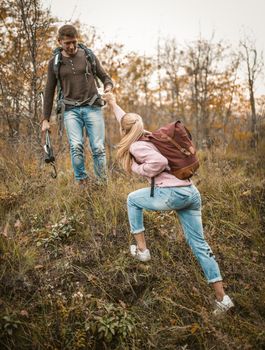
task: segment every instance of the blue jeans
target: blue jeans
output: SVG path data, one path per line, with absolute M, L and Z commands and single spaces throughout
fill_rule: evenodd
M 142 232 L 145 230 L 143 223 L 143 209 L 159 211 L 176 210 L 187 242 L 191 248 L 203 271 L 209 284 L 222 280 L 218 264 L 217 263 L 210 247 L 204 238 L 201 214 L 201 200 L 200 193 L 194 185 L 190 186 L 182 187 L 155 187 L 154 197 L 150 197 L 150 188 L 143 188 L 129 194 L 127 202 L 129 221 L 132 233 L 135 234 Z
M 70 146 L 71 159 L 75 177 L 76 180 L 81 180 L 87 178 L 88 176 L 85 169 L 84 158 L 84 144 L 83 127 L 86 130 L 89 140 L 93 158 L 95 175 L 100 178 L 104 179 L 106 176 L 106 158 L 104 142 L 105 138 L 105 126 L 103 114 L 100 107 L 94 106 L 78 106 L 64 112 L 64 122 Z

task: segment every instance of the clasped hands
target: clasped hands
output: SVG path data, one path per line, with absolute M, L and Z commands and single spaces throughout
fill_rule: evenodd
M 106 103 L 110 105 L 111 107 L 116 104 L 116 100 L 114 94 L 111 92 L 106 92 L 108 93 L 104 93 L 102 96 L 102 98 L 105 102 L 106 100 Z

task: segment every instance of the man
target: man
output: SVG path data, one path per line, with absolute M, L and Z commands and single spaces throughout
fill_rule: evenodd
M 61 49 L 61 62 L 57 75 L 54 68 L 55 64 L 56 56 L 49 61 L 48 70 L 48 76 L 45 90 L 44 99 L 42 130 L 43 132 L 50 128 L 49 119 L 51 114 L 55 90 L 57 85 L 57 76 L 62 90 L 62 97 L 60 100 L 62 104 L 63 118 L 70 147 L 71 159 L 75 177 L 78 183 L 82 185 L 87 181 L 88 177 L 84 164 L 84 149 L 83 128 L 85 128 L 88 136 L 93 157 L 95 175 L 101 180 L 106 179 L 106 159 L 104 142 L 105 136 L 105 127 L 103 114 L 101 110 L 102 102 L 98 94 L 92 65 L 87 58 L 85 50 L 78 46 L 78 34 L 76 28 L 71 25 L 63 25 L 58 32 L 58 39 Z M 94 57 L 95 69 L 96 75 L 104 85 L 104 92 L 109 92 L 113 87 L 113 83 L 102 67 L 97 57 Z

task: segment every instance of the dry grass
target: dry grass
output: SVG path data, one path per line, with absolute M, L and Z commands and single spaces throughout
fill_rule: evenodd
M 261 349 L 265 347 L 264 222 L 264 167 L 261 155 L 254 158 L 249 155 L 238 155 L 217 153 L 201 154 L 202 164 L 199 175 L 195 180 L 203 196 L 203 217 L 206 238 L 212 247 L 219 262 L 229 294 L 235 299 L 235 312 L 218 321 L 211 316 L 213 295 L 183 238 L 179 224 L 173 212 L 145 214 L 148 241 L 153 258 L 150 263 L 144 264 L 133 261 L 128 254 L 128 246 L 131 240 L 126 214 L 126 197 L 129 192 L 145 185 L 138 180 L 128 179 L 113 170 L 108 187 L 92 188 L 82 193 L 73 182 L 68 158 L 64 158 L 59 165 L 60 173 L 57 180 L 52 180 L 47 173 L 47 168 L 40 169 L 34 160 L 18 150 L 11 158 L 4 154 L 1 165 L 1 199 L 0 274 L 0 349 L 166 349 Z

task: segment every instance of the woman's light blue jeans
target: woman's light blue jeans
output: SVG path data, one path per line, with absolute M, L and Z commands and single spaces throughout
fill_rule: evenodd
M 222 280 L 218 264 L 217 263 L 210 247 L 204 238 L 201 214 L 201 198 L 198 189 L 193 185 L 190 186 L 182 187 L 155 187 L 154 197 L 150 197 L 150 188 L 143 188 L 129 194 L 127 202 L 129 221 L 132 233 L 135 234 L 142 232 L 145 230 L 143 223 L 143 209 L 157 211 L 176 210 L 180 220 L 184 233 L 187 242 L 191 248 L 203 271 L 209 284 Z
M 78 106 L 65 111 L 64 114 L 64 122 L 70 146 L 71 159 L 75 177 L 76 180 L 81 180 L 88 177 L 85 167 L 84 158 L 84 140 L 83 129 L 85 128 L 88 136 L 92 153 L 94 165 L 94 170 L 95 174 L 98 178 L 105 179 L 106 175 L 106 158 L 104 142 L 105 138 L 105 126 L 103 114 L 100 107 L 94 106 Z

